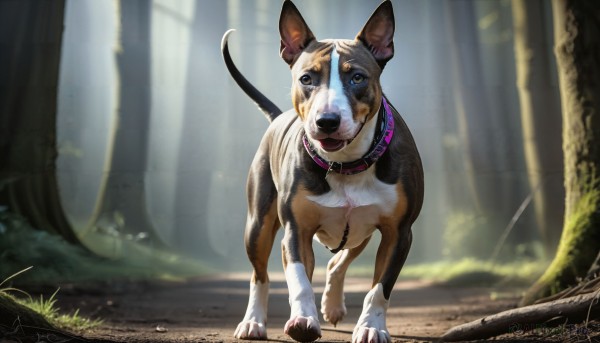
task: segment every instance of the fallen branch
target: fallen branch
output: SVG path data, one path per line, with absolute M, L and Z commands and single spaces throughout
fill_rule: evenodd
M 600 316 L 600 308 L 599 303 L 600 295 L 598 291 L 593 293 L 580 295 L 541 304 L 537 304 L 515 309 L 505 311 L 470 322 L 454 327 L 449 330 L 441 337 L 443 341 L 461 341 L 483 339 L 496 336 L 507 333 L 513 333 L 521 328 L 525 325 L 538 324 L 543 324 L 551 320 L 556 323 L 557 317 L 564 319 L 562 323 L 566 321 L 571 323 L 580 322 L 587 319 L 593 319 Z

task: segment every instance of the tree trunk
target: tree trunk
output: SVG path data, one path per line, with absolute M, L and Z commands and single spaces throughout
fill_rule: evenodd
M 197 56 L 207 55 L 206 51 L 213 49 L 215 45 L 216 32 L 224 32 L 229 28 L 226 18 L 229 5 L 227 1 L 216 2 L 209 0 L 196 1 L 195 12 L 191 26 L 191 42 L 188 54 L 188 73 L 185 94 L 186 99 L 183 121 L 183 129 L 180 139 L 177 168 L 178 175 L 176 183 L 175 214 L 173 241 L 176 246 L 184 251 L 215 263 L 223 262 L 223 255 L 212 245 L 209 231 L 213 229 L 208 218 L 219 215 L 210 211 L 210 202 L 219 202 L 210 195 L 211 184 L 217 181 L 212 177 L 220 161 L 210 158 L 216 149 L 219 153 L 217 157 L 232 157 L 220 152 L 224 144 L 220 141 L 225 135 L 219 134 L 230 129 L 228 111 L 217 99 L 215 92 L 210 91 L 206 94 L 199 94 L 198 90 L 205 86 L 206 80 L 198 75 L 210 75 L 210 69 L 222 64 L 221 60 L 198 59 Z M 206 127 L 213 127 L 210 133 L 199 135 L 188 129 L 197 126 L 199 121 Z M 211 80 L 211 88 L 223 90 L 226 86 L 227 77 L 217 80 Z M 190 161 L 190 153 L 198 159 L 211 159 L 211 163 L 202 163 L 196 169 Z M 208 113 L 220 113 L 218 123 L 213 123 L 211 116 L 199 116 L 199 108 Z M 208 32 L 203 28 L 207 25 L 212 28 L 213 32 Z M 227 184 L 233 182 L 226 177 L 222 180 Z M 233 112 L 236 116 L 240 112 Z
M 552 72 L 553 64 L 549 56 L 545 36 L 546 31 L 543 13 L 546 2 L 542 0 L 512 0 L 515 60 L 517 77 L 517 85 L 520 103 L 524 150 L 530 188 L 533 192 L 533 202 L 538 229 L 548 257 L 554 253 L 560 237 L 564 212 L 564 188 L 562 184 L 563 160 L 560 136 L 561 129 L 560 94 L 552 84 Z
M 162 242 L 156 235 L 154 227 L 149 218 L 146 205 L 145 173 L 146 169 L 150 108 L 150 28 L 151 2 L 144 0 L 119 1 L 120 9 L 120 49 L 116 57 L 119 76 L 119 103 L 116 130 L 110 156 L 110 172 L 98 200 L 98 207 L 93 216 L 92 223 L 101 222 L 116 222 L 122 233 L 135 235 L 144 232 L 154 242 Z
M 459 195 L 452 198 L 453 208 L 467 197 L 468 204 L 461 210 L 454 209 L 448 221 L 446 235 L 450 237 L 457 237 L 460 233 L 475 240 L 474 244 L 461 244 L 462 249 L 450 248 L 449 250 L 480 258 L 487 258 L 502 230 L 522 199 L 516 198 L 518 183 L 504 178 L 503 171 L 508 167 L 517 164 L 498 142 L 513 142 L 507 138 L 506 112 L 499 118 L 496 109 L 491 109 L 494 103 L 493 98 L 489 96 L 490 82 L 486 79 L 484 64 L 485 49 L 492 49 L 481 44 L 481 31 L 478 27 L 477 3 L 470 1 L 449 1 L 444 3 L 449 27 L 449 37 L 454 43 L 449 53 L 453 67 L 452 75 L 454 80 L 453 87 L 456 116 L 456 129 L 459 140 L 460 152 L 456 162 L 450 155 L 449 165 L 458 162 L 463 172 L 451 176 L 454 180 L 449 183 L 449 194 Z M 519 235 L 518 239 L 524 239 L 526 235 Z
M 566 192 L 564 228 L 555 258 L 544 274 L 528 291 L 523 299 L 521 304 L 529 304 L 539 298 L 551 295 L 577 282 L 577 278 L 584 278 L 597 255 L 600 244 L 600 165 L 600 68 L 600 2 L 594 1 L 564 0 L 554 0 L 553 5 L 555 32 L 555 50 L 559 72 L 563 118 L 563 143 L 565 174 L 565 188 Z
M 489 208 L 493 208 L 491 193 L 500 194 L 494 191 L 498 185 L 495 181 L 478 177 L 483 174 L 488 174 L 498 169 L 498 163 L 494 139 L 494 130 L 488 109 L 487 98 L 483 89 L 482 69 L 477 32 L 476 16 L 474 12 L 473 3 L 466 1 L 456 1 L 448 3 L 448 12 L 452 38 L 458 44 L 452 52 L 453 62 L 456 70 L 455 97 L 457 99 L 458 131 L 463 146 L 465 150 L 464 162 L 466 175 L 469 180 L 469 186 L 475 206 L 480 214 L 487 214 Z
M 56 122 L 58 78 L 63 26 L 64 1 L 35 0 L 0 1 L 0 106 L 0 187 L 0 205 L 8 205 L 11 211 L 21 214 L 29 220 L 33 227 L 61 235 L 68 241 L 74 243 L 79 241 L 64 214 L 60 199 L 56 176 Z

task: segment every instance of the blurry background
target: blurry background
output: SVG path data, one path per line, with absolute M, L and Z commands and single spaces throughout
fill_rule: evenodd
M 111 259 L 167 250 L 197 260 L 208 271 L 250 271 L 242 238 L 246 213 L 245 185 L 248 168 L 267 124 L 263 115 L 232 81 L 221 59 L 220 40 L 226 29 L 238 29 L 230 38 L 231 55 L 242 73 L 283 110 L 291 108 L 289 67 L 278 57 L 279 41 L 278 22 L 281 0 L 169 0 L 65 1 L 58 81 L 56 132 L 58 155 L 56 171 L 60 200 L 72 229 L 86 248 Z M 383 90 L 405 119 L 416 140 L 424 164 L 426 192 L 423 210 L 413 229 L 414 238 L 408 261 L 409 265 L 447 261 L 486 261 L 494 263 L 522 263 L 552 258 L 562 227 L 563 203 L 560 98 L 553 51 L 552 13 L 550 1 L 530 1 L 527 22 L 523 22 L 523 8 L 513 8 L 511 1 L 427 1 L 393 0 L 396 19 L 395 56 L 386 66 L 382 79 Z M 296 0 L 296 4 L 317 38 L 354 38 L 380 1 L 376 0 Z M 371 268 L 379 239 L 374 239 L 354 268 Z M 315 243 L 317 265 L 323 267 L 331 254 Z M 270 270 L 281 271 L 279 244 L 275 244 Z

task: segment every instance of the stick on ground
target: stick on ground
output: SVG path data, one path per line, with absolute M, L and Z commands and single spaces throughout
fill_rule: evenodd
M 595 292 L 588 294 L 584 294 L 541 304 L 532 305 L 520 308 L 505 311 L 470 322 L 452 328 L 445 333 L 442 337 L 442 341 L 461 341 L 468 340 L 483 339 L 496 336 L 510 332 L 523 325 L 532 324 L 542 324 L 548 321 L 559 317 L 563 318 L 571 323 L 580 322 L 586 319 L 589 311 L 589 319 L 593 319 L 600 316 L 600 307 L 599 305 L 600 293 Z

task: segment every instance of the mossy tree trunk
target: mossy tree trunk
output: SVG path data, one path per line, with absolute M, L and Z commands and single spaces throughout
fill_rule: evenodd
M 64 1 L 4 1 L 0 2 L 0 186 L 0 205 L 8 206 L 10 210 L 26 217 L 33 227 L 62 235 L 68 242 L 79 242 L 64 214 L 60 199 L 56 176 L 56 125 L 58 74 L 60 59 L 63 27 Z
M 555 33 L 555 50 L 559 72 L 563 117 L 563 141 L 566 195 L 564 228 L 555 258 L 544 274 L 528 291 L 523 299 L 521 304 L 528 304 L 539 298 L 553 294 L 577 282 L 577 278 L 584 278 L 597 255 L 600 248 L 600 1 L 553 0 L 553 6 Z
M 533 202 L 537 226 L 547 255 L 552 256 L 560 239 L 562 229 L 564 210 L 563 159 L 560 135 L 561 131 L 561 117 L 559 92 L 553 84 L 552 75 L 553 62 L 548 53 L 549 45 L 546 35 L 547 30 L 544 18 L 544 9 L 551 4 L 543 0 L 512 0 L 515 60 L 523 136 L 523 144 L 529 183 L 534 195 Z

